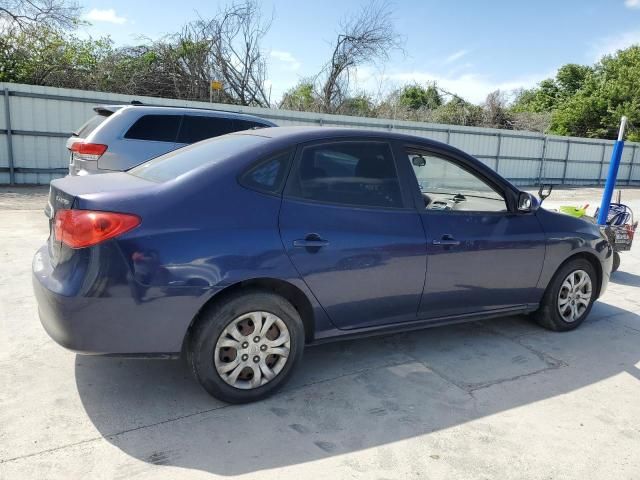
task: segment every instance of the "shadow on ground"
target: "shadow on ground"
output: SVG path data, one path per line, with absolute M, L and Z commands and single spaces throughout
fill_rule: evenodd
M 629 286 L 636 286 L 636 287 L 640 286 L 640 275 L 635 274 L 623 271 L 618 271 L 611 274 L 610 281 L 617 284 Z
M 76 356 L 76 385 L 88 416 L 105 439 L 130 456 L 150 463 L 196 469 L 223 475 L 234 475 L 307 462 L 388 444 L 443 429 L 588 386 L 626 371 L 639 379 L 636 364 L 640 359 L 640 318 L 637 314 L 598 302 L 589 321 L 576 331 L 561 334 L 545 331 L 521 317 L 423 330 L 416 332 L 309 348 L 301 365 L 287 389 L 266 401 L 242 406 L 228 406 L 207 396 L 192 379 L 183 361 L 124 360 Z

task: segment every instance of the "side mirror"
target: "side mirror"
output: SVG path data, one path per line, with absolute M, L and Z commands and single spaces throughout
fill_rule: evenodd
M 412 157 L 412 164 L 417 167 L 422 167 L 426 165 L 426 159 L 423 157 L 419 155 Z
M 533 195 L 529 193 L 525 192 L 521 192 L 518 197 L 517 209 L 519 212 L 526 213 L 533 212 L 538 208 L 539 204 Z
M 548 197 L 550 196 L 553 189 L 553 185 L 551 184 L 542 184 L 539 189 L 538 194 L 541 203 Z

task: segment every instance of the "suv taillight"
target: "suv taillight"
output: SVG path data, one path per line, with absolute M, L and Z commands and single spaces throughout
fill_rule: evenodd
M 130 214 L 110 212 L 70 209 L 64 209 L 56 212 L 54 226 L 54 238 L 72 248 L 82 248 L 92 246 L 131 230 L 140 224 L 141 220 L 138 216 Z
M 90 160 L 95 161 L 99 159 L 104 153 L 107 150 L 108 146 L 103 144 L 99 144 L 82 142 L 76 142 L 71 145 L 71 150 L 74 155 L 83 160 Z

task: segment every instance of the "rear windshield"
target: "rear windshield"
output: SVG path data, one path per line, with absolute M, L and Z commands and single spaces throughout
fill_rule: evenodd
M 258 145 L 266 141 L 264 137 L 249 135 L 225 135 L 171 152 L 151 160 L 129 170 L 128 173 L 144 179 L 156 182 L 163 182 L 168 181 L 206 164 L 212 164 L 226 159 Z
M 75 135 L 81 138 L 85 138 L 89 135 L 102 123 L 109 117 L 107 115 L 98 114 L 91 118 L 78 129 L 74 134 Z

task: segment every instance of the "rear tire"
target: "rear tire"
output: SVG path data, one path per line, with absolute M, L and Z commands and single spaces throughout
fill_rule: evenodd
M 575 329 L 583 322 L 590 312 L 596 297 L 596 289 L 597 275 L 593 266 L 589 261 L 580 258 L 569 261 L 558 270 L 547 287 L 539 309 L 533 315 L 536 322 L 545 328 L 555 331 L 567 331 Z
M 616 272 L 618 269 L 620 265 L 621 259 L 620 260 L 620 255 L 619 253 L 614 251 L 613 253 L 613 257 L 612 272 Z
M 245 403 L 260 400 L 272 394 L 284 385 L 300 362 L 304 346 L 304 326 L 296 309 L 284 298 L 269 292 L 258 290 L 252 290 L 236 294 L 215 305 L 203 313 L 191 336 L 188 356 L 191 368 L 197 380 L 210 395 L 229 403 Z

